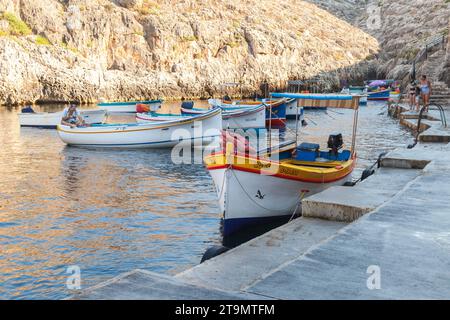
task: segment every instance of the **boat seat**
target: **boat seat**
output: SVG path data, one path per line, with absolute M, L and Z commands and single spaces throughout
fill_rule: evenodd
M 319 152 L 320 145 L 318 144 L 306 142 L 302 143 L 297 147 L 295 160 L 302 161 L 315 161 L 318 156 L 320 155 L 320 150 Z
M 347 161 L 349 160 L 351 156 L 351 152 L 349 150 L 345 150 L 338 152 L 337 155 L 336 155 L 331 152 L 327 151 L 321 151 L 318 157 L 326 159 L 328 159 L 331 161 Z
M 297 148 L 297 149 L 302 150 L 309 151 L 313 150 L 315 151 L 319 149 L 320 147 L 320 145 L 315 143 L 302 142 Z

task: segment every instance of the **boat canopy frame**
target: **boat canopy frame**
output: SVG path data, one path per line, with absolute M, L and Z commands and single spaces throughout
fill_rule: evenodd
M 306 107 L 328 108 L 349 109 L 353 110 L 353 128 L 352 133 L 351 156 L 355 156 L 356 142 L 356 137 L 358 124 L 359 106 L 362 95 L 326 94 L 308 94 L 286 93 L 270 93 L 271 98 L 293 98 L 297 100 L 297 108 Z M 296 119 L 296 143 L 298 143 L 298 132 L 299 128 L 298 123 L 298 119 Z

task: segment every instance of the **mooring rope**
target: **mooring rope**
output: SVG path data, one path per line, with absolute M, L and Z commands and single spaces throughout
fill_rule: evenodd
M 239 180 L 235 173 L 233 169 L 231 168 L 232 173 L 236 179 L 241 188 L 249 199 L 255 204 L 259 207 L 263 209 L 268 211 L 285 212 L 289 210 L 289 208 L 283 209 L 284 210 L 276 209 L 270 209 L 263 206 L 255 201 L 247 192 Z M 300 197 L 297 199 L 300 200 Z

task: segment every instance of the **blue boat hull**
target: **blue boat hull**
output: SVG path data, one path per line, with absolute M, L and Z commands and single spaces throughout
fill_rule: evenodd
M 369 92 L 368 95 L 368 100 L 389 100 L 390 95 L 390 91 L 388 90 L 383 90 L 385 91 L 375 92 Z

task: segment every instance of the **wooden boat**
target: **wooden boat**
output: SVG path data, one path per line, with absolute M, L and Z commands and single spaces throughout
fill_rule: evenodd
M 83 127 L 71 128 L 67 126 L 58 125 L 58 133 L 60 137 L 66 144 L 70 145 L 88 147 L 145 148 L 157 148 L 172 147 L 183 141 L 197 145 L 207 144 L 213 141 L 215 137 L 220 136 L 222 123 L 220 109 L 215 109 L 199 116 L 166 121 L 150 122 L 143 124 L 138 123 L 130 124 L 112 124 L 94 125 L 90 127 Z
M 331 186 L 342 185 L 351 179 L 351 174 L 356 163 L 355 138 L 355 133 L 352 138 L 351 149 L 342 150 L 342 135 L 331 135 L 328 142 L 329 150 L 319 150 L 319 145 L 310 143 L 294 144 L 279 152 L 278 160 L 273 158 L 272 154 L 251 154 L 238 151 L 229 143 L 219 152 L 213 153 L 204 158 L 204 162 L 212 177 L 215 185 L 224 222 L 223 233 L 227 236 L 252 225 L 279 219 L 286 219 L 300 212 L 301 200 L 305 197 L 326 189 Z M 299 106 L 346 108 L 355 110 L 354 127 L 354 134 L 356 131 L 359 102 L 359 97 L 350 95 L 313 95 L 307 94 L 273 93 L 274 97 L 296 98 Z
M 385 101 L 389 100 L 390 94 L 391 89 L 387 89 L 385 90 L 369 92 L 368 93 L 368 100 L 372 100 Z
M 61 123 L 63 111 L 58 112 L 54 112 L 50 113 L 46 112 L 33 112 L 19 113 L 19 122 L 21 127 L 36 127 L 41 128 L 56 129 L 57 125 Z M 81 116 L 87 124 L 98 124 L 103 122 L 107 113 L 107 110 L 80 110 L 80 114 Z
M 253 107 L 262 103 L 266 106 L 266 127 L 281 128 L 286 127 L 286 103 L 288 99 L 264 99 L 260 101 L 224 101 L 213 99 L 207 100 L 212 106 L 216 106 L 221 108 L 224 110 L 239 109 Z
M 222 111 L 223 129 L 260 129 L 265 128 L 266 116 L 265 110 L 267 106 L 261 104 L 246 108 L 223 108 Z M 190 106 L 186 105 L 182 105 L 181 110 L 182 115 L 191 116 L 205 113 L 207 111 L 206 109 L 194 108 Z
M 101 109 L 105 109 L 106 110 L 110 113 L 136 113 L 136 106 L 139 105 L 147 105 L 151 107 L 152 109 L 161 107 L 162 101 L 163 100 L 149 100 L 147 101 L 141 101 L 119 102 L 106 102 L 98 103 L 98 105 Z

